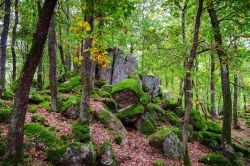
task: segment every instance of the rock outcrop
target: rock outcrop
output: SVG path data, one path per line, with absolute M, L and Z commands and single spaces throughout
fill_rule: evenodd
M 152 97 L 156 97 L 160 95 L 161 94 L 160 81 L 160 77 L 156 76 L 146 75 L 142 77 L 142 86 L 144 91 L 149 93 Z
M 163 144 L 163 149 L 165 154 L 170 158 L 174 159 L 178 159 L 182 158 L 181 144 L 179 139 L 175 133 L 171 131 L 165 136 L 165 142 Z

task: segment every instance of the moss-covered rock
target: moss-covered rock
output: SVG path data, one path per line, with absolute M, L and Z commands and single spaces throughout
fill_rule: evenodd
M 163 146 L 163 144 L 167 135 L 170 132 L 174 132 L 180 139 L 181 137 L 181 131 L 179 129 L 175 128 L 165 128 L 158 130 L 154 133 L 152 134 L 147 138 L 150 145 L 158 148 L 162 148 Z
M 232 144 L 235 151 L 235 152 L 240 153 L 242 153 L 244 157 L 248 157 L 249 159 L 250 155 L 250 150 L 244 147 L 237 144 Z
M 0 141 L 0 157 L 1 157 L 5 154 L 6 146 L 6 142 L 2 141 Z
M 35 113 L 37 110 L 38 109 L 37 105 L 28 105 L 27 111 L 31 113 Z
M 203 163 L 208 165 L 219 166 L 232 166 L 231 162 L 222 155 L 222 154 L 212 152 L 210 153 L 206 156 L 201 158 L 199 161 Z
M 31 121 L 37 123 L 42 124 L 40 125 L 44 125 L 46 121 L 45 117 L 43 115 L 35 114 L 31 116 Z
M 139 96 L 141 96 L 143 93 L 143 91 L 139 83 L 137 83 L 139 82 L 133 79 L 126 79 L 124 80 L 123 80 L 120 82 L 114 85 L 112 88 L 111 94 L 113 94 L 120 91 L 127 89 L 132 91 Z
M 79 116 L 80 104 L 80 100 L 81 100 L 80 96 L 76 95 L 72 95 L 68 97 L 63 103 L 61 112 L 63 116 L 67 117 L 65 118 L 73 119 L 77 119 Z
M 52 112 L 51 107 L 51 103 L 47 101 L 45 101 L 41 103 L 38 105 L 38 108 L 45 109 L 50 112 L 51 110 Z
M 105 98 L 111 98 L 111 97 L 110 93 L 107 92 L 101 89 L 95 88 L 96 93 L 97 91 L 98 96 Z
M 43 126 L 37 123 L 30 123 L 24 126 L 24 132 L 27 137 L 31 138 L 35 138 L 43 143 L 47 146 L 57 146 L 62 145 L 62 141 L 57 137 L 50 131 Z
M 5 100 L 12 100 L 14 96 L 14 94 L 10 91 L 7 90 L 4 94 L 2 98 Z
M 168 111 L 166 111 L 166 115 L 167 119 L 170 124 L 175 126 L 180 127 L 182 126 L 176 114 L 172 112 Z
M 77 123 L 73 125 L 72 128 L 73 137 L 75 140 L 76 141 L 82 142 L 83 143 L 87 143 L 91 140 L 90 127 L 87 125 L 83 125 L 79 123 Z
M 114 100 L 111 98 L 105 98 L 104 103 L 111 111 L 116 112 L 116 104 L 115 100 Z
M 149 113 L 155 122 L 165 122 L 166 118 L 166 114 L 164 110 L 158 105 L 151 103 L 150 103 L 146 105 L 145 112 Z
M 211 120 L 207 120 L 206 122 L 207 126 L 207 131 L 208 131 L 220 134 L 222 130 L 222 128 L 220 124 L 216 122 Z
M 206 131 L 201 131 L 199 132 L 198 132 L 197 136 L 199 141 L 203 144 L 212 148 L 217 149 L 220 147 L 221 141 L 221 135 L 219 134 L 214 133 Z
M 5 105 L 4 101 L 0 100 L 0 108 L 4 108 L 5 106 Z
M 66 152 L 67 148 L 67 145 L 63 145 L 61 146 L 56 146 L 50 147 L 46 149 L 47 158 L 46 160 L 56 165 L 59 161 L 60 162 L 62 155 Z
M 110 95 L 112 91 L 112 85 L 105 84 L 107 85 L 103 85 L 101 88 L 102 90 L 108 92 Z
M 82 85 L 79 85 L 75 86 L 72 90 L 73 94 L 79 94 L 80 95 L 82 91 Z
M 45 100 L 43 96 L 37 93 L 34 93 L 30 95 L 29 98 L 29 102 L 34 104 L 38 104 L 44 102 Z
M 126 123 L 128 123 L 135 122 L 140 116 L 144 112 L 144 108 L 143 105 L 139 104 L 135 104 L 137 105 L 132 105 L 117 112 L 117 117 L 121 119 Z
M 140 132 L 147 135 L 151 134 L 155 132 L 155 129 L 154 122 L 151 121 L 154 121 L 150 118 L 143 118 L 139 120 L 138 123 L 138 128 Z
M 108 82 L 104 80 L 99 80 L 95 82 L 95 86 L 98 88 L 102 88 L 104 85 L 108 85 Z
M 107 140 L 105 140 L 102 144 L 98 152 L 100 156 L 100 160 L 98 164 L 98 165 L 103 166 L 117 166 L 117 165 L 114 152 L 113 151 L 112 144 Z
M 8 123 L 10 120 L 12 109 L 10 108 L 0 108 L 0 123 Z
M 114 139 L 116 143 L 116 144 L 120 145 L 123 141 L 123 139 L 124 139 L 122 135 L 118 135 L 118 136 L 114 138 Z
M 160 160 L 154 160 L 153 162 L 153 166 L 166 166 L 165 162 Z
M 70 78 L 67 80 L 67 81 L 59 85 L 58 88 L 60 92 L 67 93 L 72 92 L 73 89 L 77 86 L 81 84 L 81 77 L 79 76 L 75 76 Z
M 195 131 L 204 131 L 208 128 L 207 127 L 205 120 L 199 112 L 200 111 L 198 111 L 194 109 L 192 109 L 190 113 L 190 123 L 193 127 Z

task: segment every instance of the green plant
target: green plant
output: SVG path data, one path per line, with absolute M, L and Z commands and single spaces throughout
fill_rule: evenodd
M 79 123 L 75 123 L 72 127 L 73 138 L 77 141 L 84 143 L 85 143 L 89 142 L 91 138 L 90 133 L 90 127 L 87 125 L 83 125 L 78 122 Z
M 40 125 L 44 125 L 46 121 L 45 117 L 43 115 L 35 114 L 31 116 L 31 121 L 37 123 L 42 124 Z
M 12 110 L 11 108 L 0 108 L 0 123 L 8 123 L 9 122 Z

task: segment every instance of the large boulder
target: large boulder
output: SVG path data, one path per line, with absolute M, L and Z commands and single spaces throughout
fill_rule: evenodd
M 105 166 L 116 166 L 117 164 L 115 158 L 114 151 L 113 153 L 112 145 L 109 141 L 105 140 L 102 145 L 100 149 L 100 164 L 98 165 Z
M 181 143 L 179 139 L 175 133 L 171 131 L 170 132 L 169 131 L 165 137 L 165 141 L 163 145 L 163 149 L 165 154 L 170 158 L 174 159 L 178 159 L 182 158 Z
M 117 117 L 121 119 L 125 124 L 128 124 L 136 122 L 137 120 L 141 118 L 142 114 L 144 113 L 144 109 L 143 105 L 139 104 L 134 104 L 136 105 L 131 105 L 125 108 L 118 111 L 117 113 Z
M 149 93 L 152 97 L 156 97 L 159 96 L 161 91 L 160 86 L 160 77 L 148 75 L 144 75 L 146 76 L 143 76 L 142 80 L 142 84 L 143 90 Z
M 79 117 L 80 103 L 80 96 L 76 95 L 71 95 L 73 96 L 69 96 L 66 100 L 66 101 L 63 102 L 62 110 L 61 110 L 62 115 L 69 119 L 77 119 Z

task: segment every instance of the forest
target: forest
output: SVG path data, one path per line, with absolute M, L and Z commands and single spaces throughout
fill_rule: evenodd
M 0 0 L 0 165 L 7 166 L 168 166 L 203 166 L 207 165 L 218 166 L 250 166 L 250 14 L 250 0 L 244 0 L 49 0 Z

